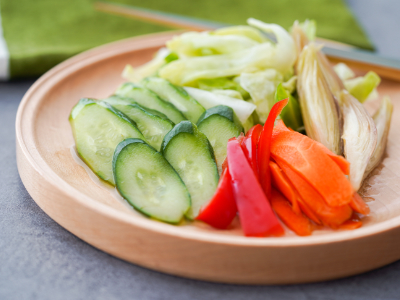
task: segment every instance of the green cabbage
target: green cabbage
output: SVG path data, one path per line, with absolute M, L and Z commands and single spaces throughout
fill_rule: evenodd
M 250 73 L 272 68 L 282 74 L 291 73 L 296 57 L 296 51 L 292 37 L 281 27 L 275 24 L 267 24 L 254 19 L 248 19 L 250 25 L 275 36 L 277 41 L 275 44 L 270 42 L 258 43 L 246 37 L 247 41 L 252 41 L 253 46 L 233 52 L 215 55 L 182 57 L 164 66 L 159 71 L 159 75 L 177 85 L 191 85 L 199 79 L 207 79 L 237 76 L 244 72 Z M 230 37 L 222 35 L 206 35 L 209 42 L 207 49 L 219 49 L 220 42 L 217 42 L 219 38 Z M 214 36 L 215 46 L 211 42 L 210 36 Z M 176 47 L 172 49 L 176 52 Z M 247 43 L 246 47 L 251 44 Z M 200 34 L 192 34 L 192 36 Z
M 260 31 L 250 26 L 238 25 L 240 26 L 234 26 L 226 27 L 218 29 L 213 32 L 211 32 L 211 34 L 220 35 L 237 35 L 247 37 L 255 41 L 261 43 L 269 41 L 262 35 Z
M 238 35 L 212 35 L 208 32 L 188 32 L 177 36 L 176 36 L 171 40 L 166 43 L 167 47 L 170 51 L 175 52 L 181 57 L 196 56 L 200 56 L 232 53 L 256 46 L 259 43 L 247 37 Z
M 161 67 L 169 62 L 169 61 L 174 60 L 174 56 L 171 51 L 166 48 L 161 48 L 156 54 L 153 59 L 146 63 L 134 69 L 130 64 L 126 65 L 121 76 L 125 79 L 131 82 L 138 82 L 142 79 L 146 77 L 156 75 L 158 71 Z
M 344 63 L 339 63 L 334 66 L 334 70 L 342 81 L 344 81 L 355 77 L 355 73 Z
M 235 98 L 220 94 L 195 88 L 189 87 L 184 87 L 188 94 L 195 99 L 206 109 L 219 105 L 225 105 L 230 107 L 233 109 L 241 123 L 244 125 L 254 111 L 256 107 L 255 105 L 249 102 Z
M 279 84 L 276 91 L 275 96 L 275 102 L 288 98 L 289 100 L 287 105 L 285 106 L 280 115 L 281 118 L 284 122 L 286 126 L 296 131 L 304 131 L 304 126 L 301 113 L 299 104 L 297 100 L 286 90 L 282 84 Z
M 379 76 L 375 72 L 371 71 L 366 74 L 366 75 L 362 77 L 358 77 L 350 79 L 344 81 L 344 85 L 349 92 L 351 94 L 362 103 L 371 98 L 377 96 L 376 88 L 380 84 L 381 80 Z
M 235 79 L 240 85 L 244 89 L 249 93 L 251 97 L 251 101 L 257 106 L 256 111 L 259 117 L 261 122 L 265 122 L 268 116 L 270 110 L 275 103 L 275 97 L 274 97 L 277 86 L 283 81 L 283 76 L 278 72 L 274 69 L 266 69 L 268 70 L 251 73 L 243 73 Z

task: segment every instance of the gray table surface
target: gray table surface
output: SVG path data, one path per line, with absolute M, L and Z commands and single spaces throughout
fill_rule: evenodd
M 115 258 L 92 247 L 62 228 L 45 214 L 35 203 L 25 189 L 18 174 L 15 159 L 15 116 L 20 100 L 34 80 L 0 83 L 0 299 L 166 299 L 312 299 L 400 299 L 400 261 L 374 271 L 344 279 L 321 283 L 285 286 L 244 286 L 210 283 L 176 277 L 145 269 Z M 348 2 L 377 47 L 379 53 L 400 59 L 399 18 L 400 0 L 349 0 Z

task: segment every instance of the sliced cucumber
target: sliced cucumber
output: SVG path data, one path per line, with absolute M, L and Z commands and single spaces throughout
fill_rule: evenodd
M 102 179 L 113 185 L 114 185 L 114 180 L 112 172 L 112 159 L 115 148 L 122 140 L 129 138 L 139 138 L 145 140 L 144 136 L 137 128 L 134 122 L 118 111 L 113 108 L 107 103 L 100 101 L 95 101 L 92 99 L 81 99 L 76 106 L 72 109 L 69 119 L 72 129 L 78 153 L 85 163 Z
M 113 160 L 113 169 L 116 186 L 120 194 L 135 208 L 146 215 L 156 219 L 172 223 L 178 223 L 190 207 L 190 196 L 185 185 L 177 173 L 163 156 L 153 148 L 139 139 L 127 139 L 118 144 L 114 153 Z
M 213 148 L 219 173 L 221 174 L 222 170 L 222 166 L 227 154 L 227 143 L 230 138 L 239 136 L 242 131 L 243 133 L 243 128 L 240 122 L 234 113 L 233 109 L 227 106 L 221 105 L 220 106 L 216 106 L 209 109 L 201 116 L 197 124 L 199 130 L 206 135 Z
M 138 128 L 152 147 L 153 147 L 159 152 L 164 136 L 174 127 L 174 123 L 171 122 L 150 113 L 144 108 L 137 104 L 129 104 L 125 99 L 118 96 L 112 96 L 108 98 L 103 100 L 111 105 L 115 108 L 123 113 L 128 117 L 135 122 Z
M 123 84 L 117 89 L 115 93 L 119 96 L 132 98 L 138 104 L 143 106 L 160 112 L 166 115 L 170 120 L 176 124 L 186 119 L 181 112 L 170 103 L 161 99 L 156 94 L 151 91 L 147 89 L 128 82 Z
M 196 126 L 189 121 L 182 121 L 171 130 L 165 137 L 161 148 L 164 156 L 181 177 L 187 188 L 190 194 L 192 202 L 192 206 L 186 214 L 187 218 L 194 219 L 199 214 L 200 208 L 212 198 L 217 188 L 219 178 L 218 171 L 215 161 L 212 148 L 205 135 L 198 130 Z
M 178 86 L 174 85 L 167 80 L 157 77 L 148 77 L 142 80 L 142 84 L 147 88 L 159 95 L 163 99 L 173 104 L 176 108 L 180 110 L 187 119 L 194 123 L 196 123 L 205 110 L 203 106 L 201 105 L 182 88 Z

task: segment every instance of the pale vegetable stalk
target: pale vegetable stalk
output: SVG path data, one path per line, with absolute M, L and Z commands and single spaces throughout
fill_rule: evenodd
M 374 151 L 369 161 L 364 174 L 364 179 L 378 166 L 382 159 L 386 148 L 387 141 L 393 109 L 393 106 L 389 97 L 385 97 L 382 102 L 377 112 L 374 114 L 373 119 L 375 123 L 377 130 L 377 143 Z
M 341 140 L 340 113 L 338 104 L 330 89 L 330 87 L 322 69 L 319 54 L 319 47 L 313 43 L 309 43 L 303 50 L 297 62 L 297 74 L 298 76 L 297 87 L 302 114 L 305 127 L 308 136 L 324 145 L 333 152 L 340 155 L 341 153 Z
M 374 121 L 360 102 L 347 92 L 348 91 L 343 90 L 340 95 L 340 102 L 342 111 L 344 118 L 342 140 L 343 138 L 344 153 L 345 157 L 350 163 L 350 171 L 349 178 L 355 192 L 358 191 L 364 177 L 364 173 L 377 144 L 377 130 Z

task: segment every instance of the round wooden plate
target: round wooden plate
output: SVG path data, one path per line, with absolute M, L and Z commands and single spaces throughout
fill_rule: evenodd
M 55 67 L 40 78 L 27 92 L 20 105 L 16 120 L 17 154 L 18 169 L 23 182 L 33 199 L 49 216 L 66 229 L 90 244 L 112 255 L 145 267 L 176 275 L 217 282 L 251 284 L 283 284 L 319 281 L 347 276 L 367 271 L 390 263 L 400 258 L 400 162 L 399 158 L 400 140 L 400 120 L 399 116 L 400 86 L 395 81 L 383 80 L 380 91 L 393 97 L 395 107 L 386 156 L 382 164 L 364 186 L 363 195 L 372 208 L 371 216 L 367 217 L 362 228 L 351 231 L 317 231 L 310 237 L 300 237 L 290 234 L 281 238 L 249 238 L 242 236 L 240 229 L 237 225 L 226 231 L 215 230 L 203 224 L 190 224 L 175 226 L 148 219 L 137 213 L 113 197 L 110 192 L 94 183 L 84 169 L 74 161 L 70 149 L 74 143 L 68 120 L 69 112 L 81 97 L 101 98 L 110 95 L 123 80 L 120 75 L 126 63 L 136 66 L 148 61 L 157 49 L 164 45 L 165 41 L 171 38 L 172 33 L 164 33 L 125 40 L 97 48 L 78 55 Z

